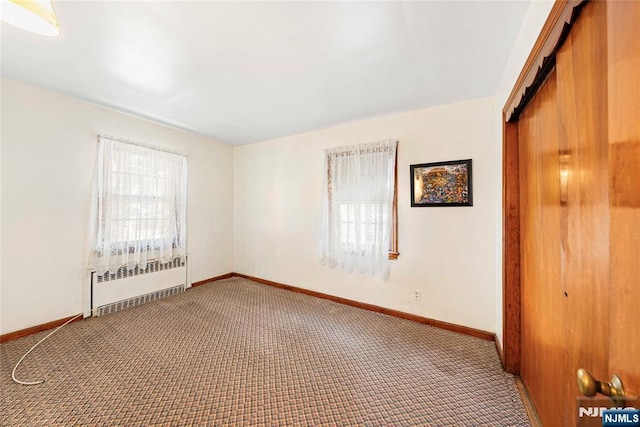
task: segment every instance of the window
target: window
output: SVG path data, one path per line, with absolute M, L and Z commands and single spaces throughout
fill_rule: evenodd
M 150 260 L 166 263 L 176 258 L 184 258 L 186 251 L 186 183 L 187 169 L 186 158 L 181 155 L 105 137 L 100 137 L 94 193 L 93 238 L 92 265 L 99 274 L 107 271 L 114 272 L 119 268 L 125 266 L 131 269 L 137 266 L 144 269 Z
M 326 162 L 321 243 L 321 261 L 333 267 L 337 265 L 350 271 L 356 269 L 362 272 L 379 273 L 386 279 L 389 273 L 389 259 L 397 259 L 397 197 L 396 178 L 397 172 L 396 159 L 397 141 L 384 141 L 375 143 L 336 148 L 325 151 Z

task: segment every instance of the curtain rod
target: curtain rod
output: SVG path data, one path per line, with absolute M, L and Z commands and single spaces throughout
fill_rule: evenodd
M 99 134 L 98 139 L 102 138 L 111 140 L 130 144 L 142 147 L 156 150 L 185 157 L 189 157 L 187 155 L 178 151 L 162 148 L 156 146 L 143 143 L 135 141 L 128 140 L 123 138 L 115 137 L 109 135 L 103 134 Z

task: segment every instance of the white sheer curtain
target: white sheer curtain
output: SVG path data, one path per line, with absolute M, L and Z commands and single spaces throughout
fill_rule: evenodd
M 397 142 L 390 140 L 372 143 L 334 148 L 325 151 L 323 206 L 321 226 L 320 249 L 321 262 L 332 267 L 338 266 L 350 272 L 354 270 L 364 273 L 380 276 L 387 281 L 389 277 L 389 254 L 392 232 L 394 190 L 395 186 L 395 169 Z
M 98 144 L 98 156 L 93 195 L 92 226 L 91 267 L 99 274 L 106 272 L 115 273 L 120 267 L 145 269 L 150 261 L 169 262 L 176 258 L 184 259 L 186 252 L 186 226 L 187 160 L 185 156 L 100 136 Z

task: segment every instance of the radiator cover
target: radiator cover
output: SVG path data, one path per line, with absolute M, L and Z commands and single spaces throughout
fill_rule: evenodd
M 90 301 L 91 315 L 96 316 L 112 313 L 137 306 L 183 292 L 186 288 L 187 279 L 186 275 L 187 269 L 186 261 L 175 260 L 164 265 L 158 262 L 150 263 L 145 270 L 137 268 L 130 270 L 121 267 L 115 274 L 106 273 L 102 275 L 91 274 Z
M 179 285 L 174 287 L 165 289 L 123 300 L 109 304 L 100 306 L 95 309 L 95 316 L 100 316 L 113 313 L 137 306 L 170 296 L 176 295 L 185 291 L 184 285 Z

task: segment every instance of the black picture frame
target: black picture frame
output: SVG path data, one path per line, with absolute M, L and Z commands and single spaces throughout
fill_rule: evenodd
M 426 163 L 410 165 L 411 199 L 411 207 L 417 207 L 473 206 L 472 167 L 472 159 Z

